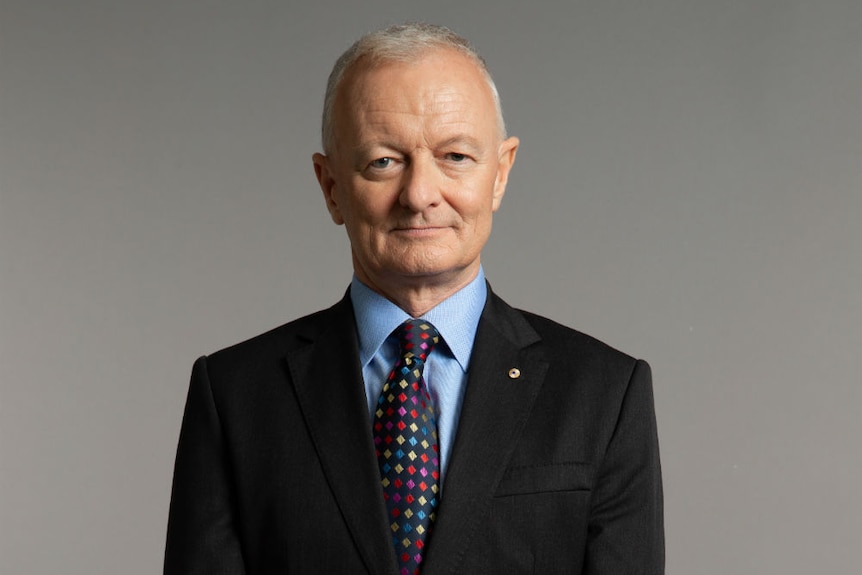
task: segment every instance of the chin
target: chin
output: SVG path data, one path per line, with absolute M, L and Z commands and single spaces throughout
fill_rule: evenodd
M 418 279 L 431 280 L 435 278 L 446 281 L 455 278 L 464 273 L 471 266 L 453 262 L 436 261 L 432 262 L 423 262 L 412 265 L 402 265 L 390 267 L 389 271 L 405 278 L 413 278 Z
M 419 254 L 413 254 L 401 260 L 394 262 L 391 269 L 399 270 L 403 275 L 412 276 L 424 276 L 442 274 L 451 271 L 457 267 L 454 262 L 450 261 L 438 254 L 428 253 L 427 251 Z

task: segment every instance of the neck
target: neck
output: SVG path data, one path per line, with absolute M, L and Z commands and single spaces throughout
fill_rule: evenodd
M 428 277 L 386 278 L 378 280 L 363 273 L 361 269 L 356 266 L 355 271 L 358 279 L 367 286 L 396 305 L 414 318 L 420 317 L 466 286 L 478 276 L 479 266 L 477 261 L 475 269 L 465 270 L 451 278 Z

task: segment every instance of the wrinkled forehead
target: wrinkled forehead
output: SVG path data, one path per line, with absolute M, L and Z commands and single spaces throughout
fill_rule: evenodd
M 334 110 L 336 131 L 354 128 L 359 117 L 373 111 L 395 111 L 399 110 L 419 113 L 443 101 L 460 104 L 454 107 L 466 115 L 490 116 L 496 127 L 496 106 L 493 93 L 482 69 L 473 59 L 451 48 L 437 48 L 428 50 L 409 60 L 388 59 L 382 60 L 360 59 L 346 72 L 336 94 Z

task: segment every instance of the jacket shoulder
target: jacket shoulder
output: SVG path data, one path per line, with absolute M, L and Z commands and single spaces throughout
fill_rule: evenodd
M 609 362 L 625 365 L 633 365 L 637 360 L 630 355 L 594 337 L 550 319 L 524 310 L 516 309 L 541 337 L 544 344 L 557 353 L 563 353 L 574 359 L 581 360 L 591 357 L 593 361 Z
M 320 332 L 333 325 L 350 326 L 353 316 L 352 307 L 348 297 L 333 306 L 291 321 L 275 328 L 215 352 L 206 356 L 206 360 L 211 368 L 223 373 L 227 371 L 236 372 L 254 371 L 256 367 L 275 361 L 281 361 L 288 353 L 313 341 Z

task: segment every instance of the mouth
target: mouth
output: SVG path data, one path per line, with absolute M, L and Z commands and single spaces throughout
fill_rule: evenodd
M 414 237 L 419 237 L 435 235 L 448 229 L 448 226 L 405 226 L 403 227 L 397 227 L 393 229 L 393 232 L 400 235 L 404 235 Z

